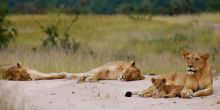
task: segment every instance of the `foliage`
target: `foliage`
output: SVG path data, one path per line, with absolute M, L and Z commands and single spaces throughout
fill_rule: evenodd
M 47 36 L 45 39 L 43 39 L 42 43 L 43 47 L 58 47 L 59 43 L 58 45 L 59 40 L 58 42 L 59 39 L 58 28 L 60 21 L 59 21 L 55 24 L 51 24 L 45 27 L 41 26 L 41 27 L 43 31 Z
M 10 11 L 16 13 L 37 13 L 37 14 L 41 13 L 45 13 L 56 10 L 56 11 L 61 10 L 67 13 L 73 13 L 88 14 L 86 13 L 95 14 L 113 14 L 117 13 L 128 14 L 150 14 L 166 14 L 170 15 L 188 13 L 197 13 L 203 11 L 220 11 L 220 4 L 219 0 L 64 0 L 50 0 L 50 3 L 45 0 L 7 0 L 7 5 L 10 6 Z
M 66 51 L 73 50 L 71 51 L 75 52 L 79 49 L 80 45 L 80 43 L 75 40 L 75 39 L 70 36 L 69 32 L 72 25 L 72 24 L 76 22 L 78 18 L 78 16 L 76 16 L 72 21 L 69 26 L 66 27 L 63 34 L 63 38 L 60 39 L 60 45 L 62 48 L 68 50 Z
M 185 64 L 179 54 L 179 52 L 182 48 L 193 51 L 205 52 L 210 53 L 210 63 L 215 67 L 212 69 L 218 73 L 220 72 L 220 63 L 219 65 L 220 57 L 220 34 L 219 32 L 220 14 L 203 13 L 199 15 L 160 16 L 155 16 L 151 21 L 145 20 L 132 20 L 123 15 L 80 15 L 78 20 L 71 27 L 68 34 L 80 43 L 79 49 L 75 53 L 65 54 L 66 49 L 41 49 L 37 51 L 32 51 L 32 47 L 38 47 L 42 45 L 42 38 L 46 35 L 35 21 L 35 19 L 44 26 L 47 27 L 49 23 L 56 24 L 60 18 L 61 20 L 58 29 L 59 38 L 65 39 L 64 34 L 66 26 L 64 25 L 72 23 L 73 15 L 66 15 L 62 14 L 59 18 L 51 15 L 13 15 L 6 17 L 11 21 L 12 21 L 15 27 L 19 29 L 18 39 L 16 39 L 17 44 L 13 49 L 13 43 L 12 46 L 9 50 L 0 50 L 0 62 L 9 63 L 17 61 L 25 62 L 25 64 L 44 72 L 60 72 L 64 71 L 69 72 L 83 72 L 109 62 L 117 60 L 135 60 L 143 73 L 165 73 L 173 71 L 185 71 Z
M 62 35 L 60 35 L 59 31 L 59 27 L 61 27 L 60 24 L 61 26 L 60 22 L 61 24 L 61 19 L 58 20 L 57 23 L 50 24 L 47 26 L 42 26 L 41 24 L 42 31 L 47 35 L 42 41 L 42 45 L 43 47 L 56 48 L 61 48 L 66 50 L 67 52 L 71 50 L 74 52 L 75 52 L 79 49 L 80 45 L 80 43 L 76 41 L 73 37 L 70 36 L 69 31 L 71 28 L 72 24 L 76 22 L 78 18 L 78 16 L 76 16 L 76 17 L 72 19 L 71 23 L 69 25 L 65 26 L 64 31 Z
M 215 12 L 216 11 L 220 11 L 220 0 L 207 0 L 207 10 L 210 11 Z
M 2 0 L 0 2 L 0 49 L 7 47 L 10 41 L 14 40 L 15 36 L 16 36 L 17 32 L 14 28 L 8 28 L 6 25 L 6 21 L 5 19 L 7 12 L 5 4 L 5 2 L 6 1 Z

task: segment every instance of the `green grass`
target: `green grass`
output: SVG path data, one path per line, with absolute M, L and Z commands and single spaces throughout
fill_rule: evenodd
M 32 48 L 39 48 L 41 44 L 41 41 L 45 35 L 42 31 L 38 23 L 45 26 L 51 23 L 55 23 L 60 18 L 61 19 L 60 32 L 62 32 L 65 25 L 71 22 L 73 16 L 65 15 L 61 15 L 59 18 L 52 14 L 48 15 L 13 15 L 7 17 L 12 22 L 12 26 L 18 30 L 18 37 L 16 40 L 16 44 L 11 44 L 9 50 L 2 50 L 0 56 L 0 63 L 14 63 L 21 60 L 24 64 L 45 72 L 58 72 L 62 71 L 75 72 L 82 72 L 111 61 L 120 60 L 135 60 L 137 65 L 139 66 L 144 73 L 156 73 L 160 74 L 175 71 L 184 71 L 185 67 L 184 62 L 178 53 L 183 49 L 188 49 L 193 51 L 206 52 L 210 53 L 210 61 L 213 65 L 215 71 L 219 73 L 220 43 L 220 13 L 213 14 L 205 13 L 200 15 L 195 15 L 165 16 L 156 16 L 149 20 L 145 17 L 147 19 L 138 20 L 130 19 L 129 17 L 121 15 L 80 15 L 78 20 L 72 27 L 69 34 L 81 43 L 80 50 L 75 53 L 66 54 L 61 50 L 41 50 L 33 51 Z

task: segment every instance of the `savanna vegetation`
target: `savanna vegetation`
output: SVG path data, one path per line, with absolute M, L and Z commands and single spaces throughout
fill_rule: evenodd
M 1 11 L 0 22 L 0 64 L 13 64 L 19 61 L 38 70 L 45 72 L 59 72 L 63 71 L 70 72 L 82 72 L 111 61 L 120 60 L 135 60 L 144 73 L 156 73 L 160 74 L 172 71 L 178 71 L 185 70 L 183 61 L 179 54 L 181 50 L 186 49 L 210 53 L 210 60 L 213 64 L 215 73 L 219 72 L 220 33 L 220 23 L 219 4 L 218 0 L 167 0 L 163 1 L 157 0 L 81 0 L 67 0 L 62 2 L 59 0 L 51 0 L 49 3 L 44 0 L 2 0 L 0 7 Z M 215 13 L 204 13 L 206 12 L 217 12 Z
M 75 16 L 67 15 L 63 15 L 57 16 L 56 14 L 40 15 L 11 15 L 6 18 L 11 21 L 14 27 L 19 32 L 15 43 L 11 43 L 7 50 L 1 50 L 0 59 L 0 63 L 14 63 L 18 61 L 44 72 L 59 72 L 63 71 L 74 72 L 82 72 L 108 62 L 118 60 L 135 60 L 144 73 L 164 73 L 172 71 L 178 71 L 185 70 L 183 61 L 179 54 L 180 50 L 185 49 L 201 51 L 210 53 L 210 60 L 214 67 L 214 72 L 219 72 L 219 68 L 220 36 L 220 14 L 212 14 L 205 13 L 198 15 L 194 15 L 164 16 L 156 16 L 149 20 L 147 16 L 142 16 L 141 19 L 133 19 L 124 15 L 79 15 L 77 21 L 73 23 L 69 31 L 69 35 L 78 43 L 76 51 L 68 52 L 62 48 L 42 49 L 42 41 L 47 36 L 40 26 L 46 26 L 59 22 L 58 31 L 62 39 L 62 35 L 65 31 L 66 24 L 70 24 Z
M 43 72 L 83 72 L 101 65 L 105 63 L 120 60 L 134 60 L 144 74 L 152 73 L 161 74 L 176 71 L 185 71 L 185 63 L 179 54 L 181 50 L 185 49 L 193 51 L 206 52 L 210 54 L 210 62 L 213 67 L 213 71 L 215 75 L 219 75 L 220 71 L 220 0 L 0 0 L 0 64 L 15 64 L 18 60 L 25 65 L 36 69 Z M 12 109 L 5 103 L 0 103 L 0 109 Z M 0 100 L 4 100 L 3 96 Z M 0 78 L 1 80 L 1 71 Z

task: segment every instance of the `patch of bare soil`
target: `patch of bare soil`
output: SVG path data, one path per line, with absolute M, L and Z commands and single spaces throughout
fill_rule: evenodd
M 55 80 L 33 81 L 10 81 L 0 80 L 0 110 L 188 110 L 220 110 L 220 79 L 214 81 L 214 91 L 213 95 L 205 97 L 195 97 L 192 99 L 172 98 L 168 99 L 161 98 L 157 99 L 149 98 L 142 98 L 138 96 L 129 97 L 125 97 L 124 95 L 126 91 L 141 90 L 151 85 L 150 79 L 147 75 L 145 80 L 137 81 L 126 82 L 116 81 L 101 81 L 97 83 L 83 83 L 77 84 L 76 81 L 70 80 Z

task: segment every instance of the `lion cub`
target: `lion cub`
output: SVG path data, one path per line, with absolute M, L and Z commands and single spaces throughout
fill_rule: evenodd
M 151 80 L 154 87 L 155 85 L 156 90 L 153 92 L 152 96 L 155 98 L 172 98 L 178 96 L 180 96 L 180 94 L 184 86 L 178 85 L 166 85 L 166 79 L 162 78 L 164 79 L 159 79 L 153 78 Z

